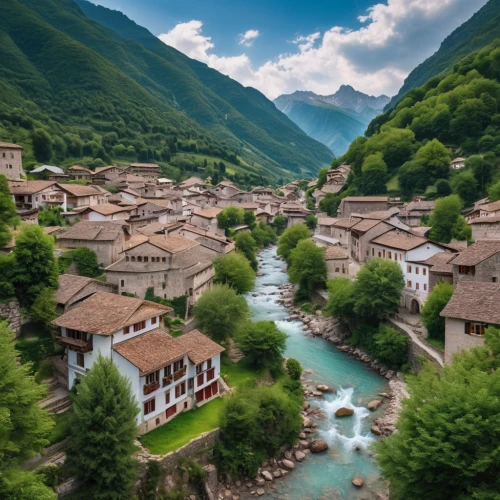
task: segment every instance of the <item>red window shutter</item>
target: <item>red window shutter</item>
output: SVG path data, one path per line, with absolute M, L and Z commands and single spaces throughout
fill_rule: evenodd
M 199 386 L 203 385 L 204 381 L 204 375 L 203 373 L 197 376 L 197 386 Z
M 197 392 L 196 393 L 196 402 L 198 403 L 204 400 L 204 393 L 203 389 Z
M 205 386 L 204 392 L 205 390 L 205 399 L 207 399 L 211 397 L 212 395 L 211 387 L 210 385 L 206 387 Z
M 218 394 L 218 385 L 217 381 L 216 381 L 211 384 L 212 392 L 213 396 L 214 395 Z

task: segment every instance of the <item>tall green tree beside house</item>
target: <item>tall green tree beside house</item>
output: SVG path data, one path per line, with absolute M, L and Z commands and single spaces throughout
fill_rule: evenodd
M 298 283 L 301 289 L 306 291 L 310 294 L 313 289 L 323 286 L 326 280 L 327 274 L 327 268 L 325 258 L 325 252 L 324 248 L 319 247 L 313 242 L 309 240 L 300 240 L 295 248 L 290 252 L 289 259 L 289 275 L 292 283 Z
M 367 156 L 363 162 L 361 179 L 362 189 L 364 194 L 369 195 L 382 194 L 386 192 L 387 166 L 383 158 L 383 154 L 379 152 Z
M 9 227 L 16 222 L 17 219 L 16 208 L 9 191 L 7 179 L 4 175 L 0 175 L 0 248 L 4 248 L 9 242 L 11 237 Z
M 217 216 L 218 227 L 224 229 L 228 229 L 235 226 L 242 224 L 244 220 L 244 210 L 240 207 L 232 206 L 228 206 L 223 209 Z
M 432 228 L 429 234 L 431 239 L 444 243 L 449 243 L 453 238 L 460 239 L 467 239 L 467 230 L 464 218 L 461 215 L 462 203 L 458 195 L 450 195 L 436 200 L 435 207 L 430 219 L 429 223 Z
M 500 467 L 500 457 L 498 450 L 500 439 L 500 412 L 498 402 L 500 398 L 500 331 L 489 327 L 486 333 L 486 345 L 455 355 L 453 362 L 438 372 L 429 362 L 416 377 L 409 380 L 409 390 L 411 397 L 403 401 L 403 409 L 397 423 L 397 432 L 375 445 L 383 477 L 391 483 L 391 498 L 398 500 L 440 500 L 444 496 L 458 500 L 479 499 L 498 499 L 500 492 L 500 478 L 497 472 Z
M 255 281 L 255 272 L 252 268 L 250 263 L 243 253 L 235 252 L 230 253 L 214 259 L 213 263 L 215 271 L 215 275 L 214 282 L 222 284 L 226 284 L 241 294 L 249 291 L 253 288 Z
M 276 233 L 274 231 L 269 225 L 262 221 L 252 229 L 251 233 L 252 237 L 255 241 L 259 247 L 265 247 L 275 243 L 277 239 Z
M 21 304 L 28 307 L 32 305 L 36 298 L 45 287 L 56 288 L 58 283 L 58 269 L 57 262 L 54 255 L 54 243 L 53 238 L 45 234 L 41 226 L 29 224 L 30 225 L 23 225 L 19 234 L 16 238 L 16 245 L 14 249 L 14 263 L 15 271 L 12 277 L 12 281 L 16 290 L 16 294 Z
M 451 298 L 453 294 L 454 289 L 452 285 L 446 282 L 441 282 L 436 284 L 429 295 L 421 311 L 422 323 L 428 331 L 430 337 L 444 341 L 445 333 L 445 318 L 441 317 L 440 314 Z
M 258 248 L 258 246 L 252 235 L 250 231 L 244 231 L 237 234 L 235 238 L 235 245 L 237 250 L 242 253 L 246 257 L 250 264 L 253 270 L 256 271 L 258 267 L 256 256 L 256 252 Z
M 45 163 L 49 161 L 52 155 L 52 139 L 50 135 L 45 129 L 38 128 L 33 131 L 32 138 L 33 151 L 36 159 L 38 162 Z
M 68 462 L 75 472 L 77 478 L 83 482 L 86 493 L 90 498 L 106 500 L 120 500 L 131 499 L 135 496 L 133 489 L 138 474 L 137 465 L 132 455 L 136 448 L 134 441 L 137 435 L 136 417 L 139 412 L 136 401 L 132 393 L 128 379 L 121 375 L 112 360 L 100 355 L 77 387 L 77 393 L 73 400 L 73 413 L 71 421 L 71 437 L 68 449 Z
M 291 252 L 297 245 L 300 240 L 307 239 L 312 235 L 305 224 L 295 224 L 283 232 L 279 240 L 278 246 L 277 253 L 285 259 L 288 260 Z

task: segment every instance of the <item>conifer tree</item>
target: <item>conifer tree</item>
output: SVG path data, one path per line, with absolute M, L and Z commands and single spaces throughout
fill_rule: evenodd
M 133 488 L 137 475 L 136 463 L 132 456 L 135 449 L 134 441 L 137 434 L 136 416 L 139 410 L 131 390 L 129 381 L 121 375 L 111 359 L 100 356 L 77 386 L 77 394 L 73 400 L 73 413 L 70 444 L 68 451 L 68 461 L 73 467 L 78 478 L 83 481 L 89 498 L 100 500 L 122 500 L 133 498 Z

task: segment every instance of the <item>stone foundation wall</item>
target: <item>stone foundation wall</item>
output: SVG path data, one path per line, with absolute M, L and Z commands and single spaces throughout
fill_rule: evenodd
M 62 359 L 61 356 L 54 356 L 50 358 L 53 368 L 54 372 L 54 376 L 55 376 L 60 386 L 64 388 L 69 390 L 70 388 L 68 385 L 68 368 L 67 359 L 66 355 Z
M 6 320 L 9 326 L 10 330 L 12 330 L 15 335 L 15 339 L 19 338 L 21 331 L 21 311 L 19 303 L 17 301 L 13 301 L 8 303 L 0 303 L 0 319 Z

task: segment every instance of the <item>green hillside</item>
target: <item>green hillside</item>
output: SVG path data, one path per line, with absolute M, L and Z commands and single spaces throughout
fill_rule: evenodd
M 137 26 L 120 13 L 103 9 L 93 9 L 113 19 L 115 30 L 90 20 L 72 0 L 13 0 L 0 6 L 0 140 L 18 142 L 25 146 L 25 157 L 29 163 L 50 162 L 63 165 L 75 162 L 96 166 L 102 163 L 156 160 L 171 174 L 183 177 L 193 172 L 178 167 L 175 157 L 178 152 L 206 155 L 237 165 L 251 165 L 251 169 L 235 172 L 235 181 L 248 185 L 298 176 L 304 172 L 315 172 L 332 158 L 328 149 L 307 136 L 260 93 L 241 85 L 168 47 L 144 29 Z M 128 32 L 128 39 L 121 35 L 117 26 Z M 154 50 L 147 48 L 141 41 L 150 45 Z M 37 148 L 32 149 L 33 138 Z
M 491 0 L 466 22 L 451 33 L 442 43 L 438 51 L 418 66 L 409 74 L 397 95 L 392 98 L 385 110 L 391 109 L 401 101 L 409 90 L 423 85 L 431 78 L 453 68 L 454 64 L 473 51 L 480 50 L 500 37 L 500 0 Z
M 470 54 L 455 65 L 454 70 L 449 74 L 433 78 L 423 86 L 410 91 L 396 108 L 374 119 L 369 126 L 368 137 L 358 137 L 351 145 L 347 153 L 333 163 L 334 166 L 343 162 L 351 164 L 354 175 L 343 194 L 381 194 L 387 191 L 386 183 L 391 178 L 390 187 L 407 199 L 418 194 L 425 194 L 429 197 L 446 195 L 452 191 L 460 196 L 465 206 L 487 194 L 490 186 L 500 181 L 500 39 L 480 51 Z M 467 157 L 466 168 L 457 172 L 449 170 L 450 160 L 457 156 Z

